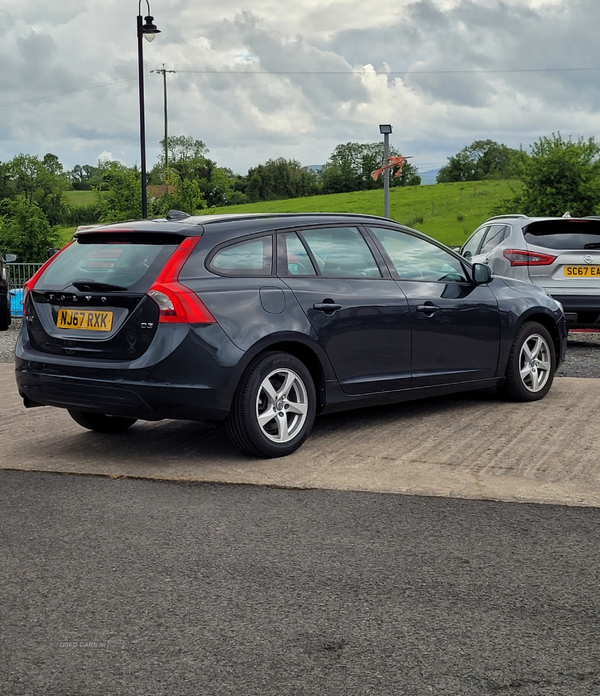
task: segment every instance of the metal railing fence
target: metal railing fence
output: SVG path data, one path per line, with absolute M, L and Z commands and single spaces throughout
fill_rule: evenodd
M 26 281 L 30 279 L 43 264 L 39 263 L 6 263 L 9 285 L 9 289 L 11 296 L 11 314 L 16 317 L 22 316 L 22 288 Z

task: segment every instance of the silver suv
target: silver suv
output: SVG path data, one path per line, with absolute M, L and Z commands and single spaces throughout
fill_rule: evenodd
M 494 274 L 531 282 L 544 288 L 547 293 L 563 305 L 569 329 L 582 328 L 600 329 L 600 217 L 573 218 L 566 212 L 563 217 L 530 217 L 518 214 L 492 217 L 480 226 L 460 249 L 460 253 L 469 261 L 489 264 Z

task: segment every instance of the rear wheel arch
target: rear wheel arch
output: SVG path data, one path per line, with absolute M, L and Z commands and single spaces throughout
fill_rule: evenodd
M 299 341 L 286 339 L 265 345 L 261 345 L 257 352 L 252 351 L 252 363 L 257 357 L 270 352 L 281 352 L 289 354 L 301 361 L 306 367 L 312 377 L 317 395 L 317 413 L 321 411 L 324 407 L 326 402 L 325 394 L 326 370 L 327 366 L 323 364 L 323 358 L 319 356 L 315 350 L 306 344 Z

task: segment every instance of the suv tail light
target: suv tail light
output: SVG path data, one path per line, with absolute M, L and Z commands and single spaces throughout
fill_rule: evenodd
M 550 265 L 555 261 L 556 257 L 551 255 L 523 250 L 505 249 L 503 254 L 510 262 L 511 266 L 539 266 Z
M 201 324 L 215 323 L 215 319 L 194 292 L 178 282 L 179 273 L 198 242 L 200 237 L 187 237 L 177 248 L 167 262 L 150 289 L 146 293 L 160 308 L 159 323 L 178 323 Z
M 22 302 L 23 314 L 24 316 L 26 312 L 26 303 L 28 295 L 34 288 L 37 282 L 46 269 L 56 258 L 60 254 L 69 246 L 74 242 L 71 241 L 58 251 L 51 256 L 36 272 L 31 278 L 24 283 L 23 288 Z

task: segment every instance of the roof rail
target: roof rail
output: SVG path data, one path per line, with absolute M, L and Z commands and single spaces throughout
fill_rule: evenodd
M 508 214 L 506 215 L 499 215 L 488 218 L 488 222 L 490 220 L 501 219 L 514 218 L 518 218 L 529 219 L 529 216 L 522 214 Z

